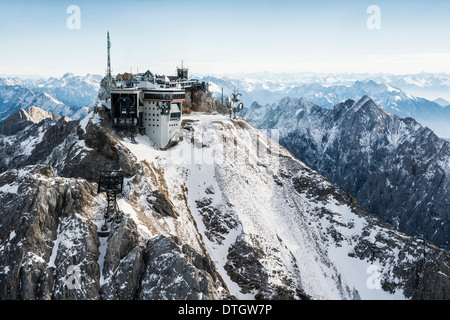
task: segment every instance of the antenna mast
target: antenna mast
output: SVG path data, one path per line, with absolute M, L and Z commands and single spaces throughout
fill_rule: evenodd
M 110 54 L 111 43 L 110 41 L 109 30 L 107 33 L 107 76 L 110 77 L 111 77 L 111 71 Z
M 108 98 L 110 98 L 111 87 L 112 81 L 111 71 L 110 52 L 111 44 L 110 40 L 109 31 L 107 33 L 107 96 L 106 100 L 108 100 Z

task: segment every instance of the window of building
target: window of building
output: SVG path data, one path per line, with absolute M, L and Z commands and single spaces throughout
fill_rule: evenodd
M 173 97 L 173 99 L 185 99 L 185 94 L 174 94 Z
M 161 94 L 148 93 L 144 94 L 144 99 L 157 100 L 170 100 L 172 99 L 172 95 L 170 94 Z

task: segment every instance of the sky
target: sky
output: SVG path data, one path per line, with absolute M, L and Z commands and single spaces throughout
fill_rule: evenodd
M 428 72 L 450 72 L 450 1 L 392 1 L 360 1 L 243 0 L 211 1 L 195 0 L 136 0 L 120 1 L 110 0 L 8 1 L 0 0 L 0 74 L 60 76 L 68 72 L 79 74 L 106 74 L 106 32 L 110 32 L 112 45 L 111 56 L 113 74 L 150 70 L 158 74 L 173 74 L 182 61 L 195 74 L 214 74 L 268 72 L 384 73 L 401 74 Z M 73 5 L 77 6 L 79 13 L 68 9 Z M 378 11 L 368 10 L 375 5 Z

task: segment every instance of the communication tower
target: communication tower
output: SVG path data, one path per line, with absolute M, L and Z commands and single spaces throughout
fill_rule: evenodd
M 111 68 L 110 53 L 111 45 L 109 31 L 107 33 L 107 62 L 106 79 L 107 83 L 106 84 L 107 95 L 106 96 L 106 102 L 111 96 L 111 90 L 113 86 L 112 81 Z
M 242 95 L 236 88 L 231 95 L 231 97 L 227 98 L 226 105 L 229 109 L 230 113 L 230 118 L 235 119 L 237 119 L 237 113 L 243 110 L 243 103 L 238 101 L 240 101 L 242 97 Z

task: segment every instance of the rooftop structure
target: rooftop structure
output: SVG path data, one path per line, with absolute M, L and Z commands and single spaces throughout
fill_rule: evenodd
M 116 88 L 121 89 L 128 88 L 151 89 L 163 89 L 163 88 L 191 90 L 197 87 L 203 87 L 208 88 L 209 84 L 204 82 L 200 82 L 196 79 L 188 79 L 188 69 L 183 67 L 177 69 L 177 76 L 170 76 L 154 74 L 149 70 L 143 73 L 139 73 L 132 76 L 132 80 L 128 79 L 127 80 L 117 79 L 116 77 Z

